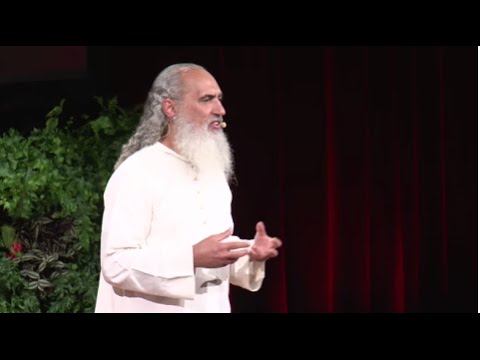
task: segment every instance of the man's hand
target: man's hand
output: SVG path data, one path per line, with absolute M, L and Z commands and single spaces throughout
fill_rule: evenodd
M 213 268 L 217 268 L 225 266 L 235 262 L 239 258 L 248 254 L 249 243 L 245 241 L 233 241 L 227 242 L 223 240 L 229 237 L 232 233 L 232 229 L 228 229 L 228 230 L 219 234 L 213 235 L 201 241 L 193 246 L 194 256 L 194 267 Z
M 258 222 L 256 225 L 256 233 L 253 246 L 251 248 L 249 255 L 251 260 L 260 261 L 264 261 L 269 259 L 278 255 L 278 251 L 276 249 L 280 247 L 282 244 L 281 240 L 275 237 L 271 237 L 267 235 L 265 228 L 264 222 Z

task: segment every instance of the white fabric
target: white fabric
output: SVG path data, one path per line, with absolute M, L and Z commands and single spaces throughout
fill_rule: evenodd
M 255 292 L 260 288 L 265 274 L 265 263 L 249 261 L 248 255 L 241 258 L 234 264 L 219 269 L 193 268 L 193 245 L 211 235 L 223 232 L 233 226 L 231 214 L 231 191 L 223 175 L 200 179 L 182 157 L 160 143 L 156 143 L 137 152 L 124 161 L 109 180 L 104 194 L 105 210 L 103 214 L 100 281 L 95 312 L 230 312 L 229 293 L 229 282 Z M 227 241 L 240 239 L 232 236 Z

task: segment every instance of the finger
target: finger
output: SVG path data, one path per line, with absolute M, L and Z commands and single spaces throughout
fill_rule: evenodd
M 271 258 L 278 256 L 278 254 L 279 254 L 277 250 L 272 250 L 271 253 L 270 257 L 273 257 Z
M 228 252 L 227 259 L 231 260 L 233 262 L 242 257 L 248 254 L 248 250 L 239 250 L 237 251 L 232 251 Z
M 263 255 L 262 257 L 260 253 L 256 248 L 252 248 L 250 252 L 247 254 L 249 255 L 251 260 L 258 261 L 262 261 Z
M 280 239 L 276 238 L 274 238 L 273 243 L 275 248 L 277 248 L 282 246 L 282 241 Z
M 230 228 L 229 229 L 221 233 L 214 235 L 215 240 L 220 241 L 221 241 L 228 237 L 232 235 L 233 230 L 234 229 Z
M 234 250 L 239 249 L 250 247 L 250 243 L 246 241 L 233 241 L 231 242 L 226 242 L 225 244 L 225 248 L 230 251 L 230 250 Z
M 261 236 L 265 236 L 266 234 L 265 226 L 263 222 L 261 221 L 256 224 L 256 229 L 257 235 Z

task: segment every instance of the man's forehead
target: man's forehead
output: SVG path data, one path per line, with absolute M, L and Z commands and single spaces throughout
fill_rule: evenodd
M 201 69 L 192 69 L 183 75 L 184 80 L 184 84 L 187 92 L 204 93 L 210 93 L 215 94 L 222 93 L 216 81 L 213 76 L 206 71 Z

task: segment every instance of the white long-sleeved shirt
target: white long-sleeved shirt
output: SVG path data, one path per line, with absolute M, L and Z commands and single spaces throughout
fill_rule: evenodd
M 231 212 L 231 192 L 223 174 L 207 178 L 198 176 L 184 158 L 159 142 L 137 152 L 124 161 L 112 175 L 107 185 L 104 196 L 105 208 L 103 218 L 101 240 L 101 272 L 95 312 L 230 312 L 229 282 L 255 292 L 261 287 L 265 273 L 265 262 L 250 261 L 247 254 L 228 266 L 212 269 L 193 267 L 193 245 L 209 236 L 234 227 Z M 227 241 L 240 239 L 232 235 Z

